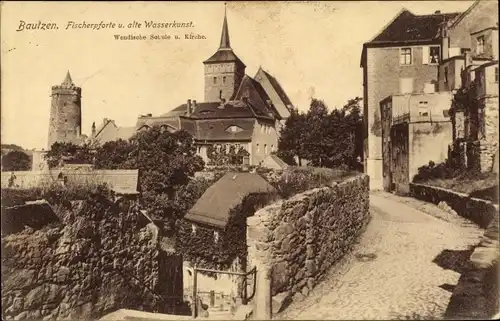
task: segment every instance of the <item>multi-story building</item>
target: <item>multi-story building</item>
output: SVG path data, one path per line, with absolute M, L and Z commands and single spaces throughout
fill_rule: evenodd
M 203 62 L 204 66 L 205 79 L 204 102 L 188 99 L 186 104 L 181 105 L 162 115 L 156 116 L 149 114 L 139 117 L 134 130 L 119 127 L 110 120 L 105 120 L 101 126 L 94 130 L 93 140 L 102 143 L 131 135 L 137 130 L 143 130 L 155 125 L 160 126 L 169 131 L 185 130 L 193 135 L 197 148 L 198 153 L 207 163 L 208 159 L 207 151 L 209 146 L 216 145 L 233 145 L 236 149 L 243 148 L 249 153 L 248 165 L 258 165 L 271 155 L 277 148 L 279 131 L 285 120 L 290 114 L 290 109 L 294 108 L 289 98 L 277 80 L 267 72 L 260 68 L 254 78 L 245 74 L 246 66 L 231 48 L 226 14 L 225 14 L 219 48 L 212 56 Z
M 406 10 L 402 10 L 377 36 L 363 45 L 361 60 L 361 66 L 363 70 L 363 90 L 365 139 L 364 143 L 365 171 L 370 177 L 370 189 L 383 189 L 383 159 L 382 136 L 382 118 L 380 114 L 380 102 L 388 97 L 393 95 L 433 93 L 437 90 L 439 65 L 442 55 L 442 46 L 441 35 L 443 27 L 459 15 L 459 13 L 449 13 L 443 14 L 438 11 L 430 15 L 416 15 Z
M 442 41 L 443 47 L 448 48 L 444 52 L 443 60 L 439 70 L 439 91 L 446 91 L 451 90 L 455 95 L 452 111 L 453 135 L 452 154 L 462 166 L 483 171 L 491 171 L 495 162 L 494 158 L 498 153 L 498 3 L 493 1 L 476 1 L 472 6 L 447 27 Z
M 448 113 L 453 97 L 452 92 L 438 92 L 434 93 L 428 93 L 405 95 L 392 95 L 381 101 L 380 106 L 382 123 L 383 177 L 383 188 L 387 191 L 394 191 L 401 194 L 409 193 L 409 184 L 418 172 L 418 168 L 427 164 L 431 161 L 438 163 L 445 161 L 448 156 L 448 145 L 452 138 L 452 126 Z

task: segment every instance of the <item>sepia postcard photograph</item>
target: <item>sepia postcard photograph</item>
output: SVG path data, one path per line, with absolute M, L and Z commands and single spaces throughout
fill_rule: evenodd
M 471 320 L 500 319 L 499 270 L 499 33 L 497 0 L 449 1 L 0 1 L 1 217 L 1 320 Z

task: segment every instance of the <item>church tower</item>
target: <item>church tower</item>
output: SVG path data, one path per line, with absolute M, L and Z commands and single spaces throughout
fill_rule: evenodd
M 235 94 L 245 74 L 245 65 L 235 54 L 230 46 L 230 42 L 226 12 L 225 11 L 219 50 L 218 48 L 217 52 L 204 62 L 205 86 L 205 102 L 217 102 L 223 99 L 226 101 L 231 100 Z
M 69 72 L 68 71 L 64 80 L 60 85 L 52 86 L 52 95 L 49 126 L 48 145 L 49 150 L 54 142 L 71 142 L 77 144 L 79 144 L 81 140 L 81 88 L 74 85 Z

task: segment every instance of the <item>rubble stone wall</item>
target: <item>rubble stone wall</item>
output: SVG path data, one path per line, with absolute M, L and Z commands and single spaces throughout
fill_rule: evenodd
M 58 207 L 54 209 L 60 220 L 37 230 L 27 228 L 19 232 L 2 236 L 2 320 L 15 319 L 93 319 L 121 308 L 137 309 L 153 312 L 166 305 L 156 293 L 166 293 L 166 288 L 172 288 L 171 276 L 161 275 L 161 265 L 166 264 L 158 245 L 159 239 L 157 227 L 148 221 L 138 212 L 133 203 L 128 206 L 120 205 L 106 199 L 71 202 L 71 208 Z M 182 278 L 178 295 L 182 301 Z M 181 272 L 183 263 L 179 263 Z M 173 297 L 174 293 L 167 293 Z
M 498 207 L 490 201 L 471 197 L 466 194 L 457 192 L 434 186 L 412 183 L 410 183 L 410 193 L 414 198 L 431 203 L 438 204 L 442 201 L 446 202 L 457 214 L 475 223 L 482 228 L 486 228 L 498 214 Z
M 247 219 L 248 268 L 257 267 L 257 273 L 270 269 L 271 293 L 273 297 L 273 305 L 272 312 L 277 313 L 284 300 L 295 299 L 307 295 L 310 291 L 333 265 L 349 251 L 357 238 L 369 221 L 369 178 L 365 175 L 360 175 L 335 184 L 331 186 L 313 189 L 297 195 L 287 200 L 276 203 L 257 211 L 255 215 Z M 262 295 L 256 292 L 256 296 Z

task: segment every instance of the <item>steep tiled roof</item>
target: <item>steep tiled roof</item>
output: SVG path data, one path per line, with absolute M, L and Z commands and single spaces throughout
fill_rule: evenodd
M 122 194 L 132 194 L 137 193 L 138 183 L 138 170 L 102 170 L 80 171 L 73 171 L 71 170 L 67 171 L 63 170 L 51 170 L 50 173 L 53 179 L 57 179 L 60 174 L 68 177 L 68 183 L 86 184 L 87 183 L 106 183 L 114 192 Z
M 276 189 L 263 178 L 257 174 L 251 173 L 228 173 L 220 179 L 206 190 L 205 192 L 186 215 L 184 218 L 189 221 L 212 225 L 220 228 L 224 228 L 228 221 L 230 212 L 233 208 L 241 203 L 246 196 L 255 193 L 263 193 L 276 194 Z
M 407 10 L 403 10 L 382 32 L 371 41 L 368 43 L 380 43 L 403 42 L 431 41 L 439 37 L 442 24 L 456 17 L 461 13 L 452 13 L 424 15 L 415 15 Z
M 137 120 L 135 129 L 137 130 L 146 125 L 150 127 L 157 125 L 159 126 L 163 125 L 167 125 L 173 129 L 175 130 L 179 129 L 178 117 L 174 116 L 161 116 L 157 117 L 141 117 Z
M 107 183 L 116 193 L 131 194 L 137 193 L 138 183 L 138 170 L 94 170 L 84 167 L 77 171 L 73 165 L 71 169 L 66 168 L 35 172 L 16 172 L 15 186 L 22 189 L 35 187 L 46 183 L 57 182 L 60 177 L 68 177 L 68 183 L 83 184 L 93 184 Z M 7 182 L 11 173 L 2 173 L 2 187 L 7 187 Z
M 102 130 L 101 134 L 96 136 L 96 140 L 97 140 L 102 144 L 111 141 L 115 141 L 120 139 L 127 140 L 133 136 L 136 132 L 136 127 L 117 127 L 113 129 L 115 130 L 103 131 Z
M 277 79 L 261 68 L 261 69 L 263 73 L 268 79 L 275 90 L 285 105 L 286 106 L 293 105 L 286 93 L 282 87 L 279 83 Z
M 228 62 L 236 62 L 244 66 L 246 65 L 241 61 L 241 60 L 233 51 L 232 49 L 221 49 L 211 56 L 211 57 L 204 61 L 204 63 Z
M 247 75 L 245 75 L 235 95 L 235 100 L 241 100 L 245 97 L 248 98 L 249 105 L 252 110 L 256 116 L 265 117 L 270 117 L 270 113 L 274 112 L 274 108 L 272 111 L 268 106 L 268 101 L 271 101 L 269 97 L 262 86 L 256 81 L 252 78 Z
M 205 141 L 250 141 L 252 137 L 255 122 L 254 118 L 243 119 L 239 118 L 240 119 L 209 119 L 196 121 L 196 134 L 195 136 L 197 140 Z M 231 132 L 226 130 L 231 126 L 236 126 L 242 129 L 238 132 Z
M 202 119 L 225 118 L 244 118 L 253 117 L 254 115 L 250 109 L 246 105 L 239 102 L 234 102 L 230 101 L 225 104 L 224 108 L 220 108 L 221 104 L 217 102 L 208 102 L 198 103 L 196 109 L 192 112 L 191 118 L 196 119 Z M 176 110 L 186 110 L 187 106 L 185 103 L 180 106 L 174 109 Z
M 50 223 L 59 221 L 59 219 L 48 202 L 44 200 L 38 200 L 36 201 L 28 201 L 24 204 L 10 207 L 2 207 L 1 218 L 2 222 L 1 226 L 2 234 L 8 234 L 17 232 L 23 230 L 26 225 L 34 229 L 39 229 Z

